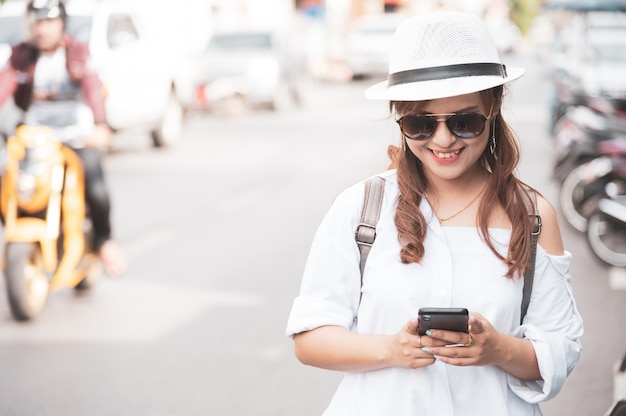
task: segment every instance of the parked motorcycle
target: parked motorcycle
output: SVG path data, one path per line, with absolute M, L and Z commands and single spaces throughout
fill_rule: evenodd
M 626 140 L 617 139 L 602 142 L 598 144 L 599 156 L 577 167 L 568 174 L 561 186 L 559 193 L 559 201 L 562 214 L 566 221 L 577 230 L 583 232 L 587 229 L 589 216 L 594 212 L 599 201 L 607 196 L 626 195 Z
M 626 416 L 626 353 L 621 361 L 616 364 L 614 378 L 614 403 L 606 414 L 605 416 Z
M 603 198 L 598 201 L 597 208 L 589 218 L 587 230 L 587 241 L 591 250 L 597 258 L 606 264 L 621 267 L 626 267 L 626 195 L 618 195 L 611 197 Z
M 626 137 L 626 117 L 624 100 L 588 97 L 585 106 L 571 107 L 558 123 L 556 129 L 555 152 L 556 156 L 553 171 L 553 178 L 561 184 L 559 192 L 559 200 L 561 211 L 566 221 L 576 230 L 584 232 L 587 226 L 587 218 L 594 210 L 598 200 L 604 196 L 604 187 L 611 181 L 622 187 L 624 176 L 619 173 L 620 161 L 623 157 Z
M 2 177 L 0 192 L 0 204 L 4 226 L 5 249 L 3 267 L 10 310 L 16 320 L 29 320 L 37 317 L 44 307 L 49 294 L 64 288 L 89 289 L 101 273 L 98 259 L 90 245 L 90 223 L 86 215 L 82 162 L 75 152 L 58 140 L 53 129 L 48 127 L 23 125 L 17 128 L 15 133 L 6 143 L 6 169 Z
M 621 399 L 611 408 L 607 414 L 607 416 L 626 416 L 626 399 Z
M 596 157 L 599 153 L 598 144 L 603 141 L 610 140 L 613 136 L 612 132 L 606 129 L 606 119 L 595 110 L 586 106 L 576 106 L 568 109 L 566 113 L 557 123 L 555 130 L 553 178 L 558 182 L 562 182 L 572 170 L 584 163 Z

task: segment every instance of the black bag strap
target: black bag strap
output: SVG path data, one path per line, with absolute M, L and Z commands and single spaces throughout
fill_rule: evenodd
M 384 191 L 385 179 L 379 176 L 374 176 L 365 182 L 365 190 L 363 208 L 360 222 L 355 231 L 355 237 L 360 253 L 360 266 L 361 288 L 363 283 L 363 277 L 366 261 L 372 246 L 376 238 L 376 226 L 380 216 Z M 528 310 L 534 279 L 537 245 L 538 239 L 542 226 L 541 219 L 537 209 L 537 197 L 535 192 L 531 190 L 532 200 L 532 209 L 529 215 L 534 216 L 535 224 L 531 237 L 531 251 L 529 259 L 529 263 L 525 271 L 524 276 L 523 294 L 521 308 L 520 326 L 522 324 Z
M 534 217 L 535 223 L 533 231 L 531 235 L 531 252 L 529 258 L 529 262 L 525 271 L 524 276 L 523 297 L 521 307 L 520 326 L 522 324 L 527 312 L 533 287 L 536 258 L 537 244 L 539 235 L 542 227 L 541 218 L 538 212 L 537 205 L 537 197 L 536 192 L 531 191 L 532 199 L 532 213 L 528 214 Z

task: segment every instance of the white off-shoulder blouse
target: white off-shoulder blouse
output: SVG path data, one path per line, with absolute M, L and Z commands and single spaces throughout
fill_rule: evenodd
M 361 334 L 395 334 L 423 307 L 465 307 L 486 317 L 498 331 L 517 337 L 529 339 L 534 346 L 543 381 L 529 382 L 517 379 L 495 366 L 456 367 L 437 361 L 432 366 L 416 369 L 394 368 L 346 374 L 324 414 L 328 416 L 393 416 L 540 415 L 538 403 L 554 397 L 577 362 L 581 351 L 582 321 L 573 297 L 569 269 L 571 255 L 552 256 L 538 245 L 534 285 L 528 312 L 521 326 L 520 321 L 523 279 L 505 278 L 506 267 L 482 241 L 475 227 L 441 227 L 427 201 L 423 200 L 420 207 L 428 222 L 424 259 L 420 264 L 402 264 L 399 257 L 400 247 L 394 220 L 398 190 L 395 170 L 380 174 L 386 179 L 384 199 L 375 242 L 369 255 L 361 287 L 358 250 L 354 235 L 362 211 L 364 182 L 358 183 L 342 192 L 335 200 L 316 233 L 305 269 L 300 294 L 295 300 L 288 320 L 286 332 L 288 336 L 327 325 L 343 326 Z M 506 254 L 510 233 L 509 229 L 491 229 L 490 233 L 502 254 Z

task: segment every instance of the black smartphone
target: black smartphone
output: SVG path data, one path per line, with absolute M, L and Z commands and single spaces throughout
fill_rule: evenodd
M 425 332 L 429 329 L 439 329 L 451 331 L 468 333 L 468 310 L 465 308 L 436 308 L 430 307 L 428 308 L 420 308 L 418 312 L 419 321 L 418 330 L 418 335 L 425 335 Z

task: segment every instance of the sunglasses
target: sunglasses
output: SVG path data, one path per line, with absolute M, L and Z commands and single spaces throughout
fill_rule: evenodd
M 485 128 L 486 121 L 490 119 L 492 109 L 491 109 L 488 117 L 476 112 L 413 115 L 404 116 L 397 120 L 402 133 L 407 139 L 414 140 L 425 140 L 431 138 L 434 134 L 440 121 L 443 121 L 452 134 L 457 137 L 463 139 L 475 138 L 482 134 Z

